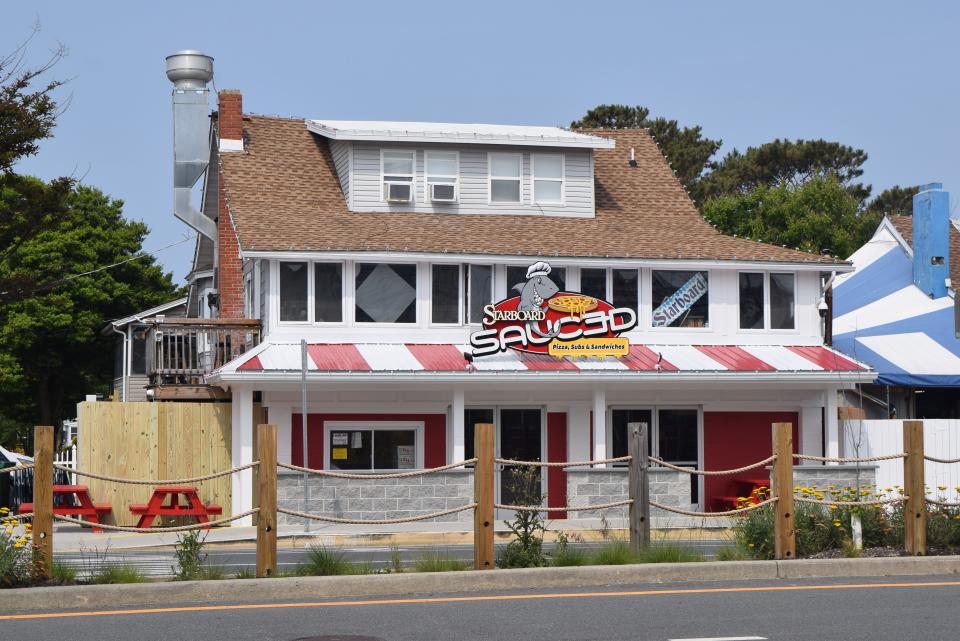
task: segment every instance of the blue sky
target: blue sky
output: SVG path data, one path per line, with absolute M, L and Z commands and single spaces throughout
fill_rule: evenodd
M 298 117 L 453 121 L 565 125 L 598 103 L 646 104 L 656 114 L 703 126 L 706 135 L 724 140 L 722 153 L 777 138 L 826 138 L 859 147 L 870 153 L 865 178 L 877 192 L 891 185 L 940 181 L 960 195 L 960 169 L 957 164 L 960 86 L 954 71 L 960 47 L 954 31 L 960 17 L 960 4 L 927 2 L 599 2 L 305 2 L 58 2 L 35 0 L 6 4 L 0 24 L 0 51 L 8 51 L 29 34 L 35 18 L 43 27 L 31 45 L 30 58 L 38 63 L 58 41 L 68 46 L 69 56 L 55 69 L 55 76 L 68 79 L 72 103 L 38 156 L 21 162 L 18 170 L 48 178 L 70 173 L 124 201 L 126 216 L 146 221 L 152 230 L 145 247 L 151 251 L 182 239 L 188 229 L 172 216 L 170 88 L 164 74 L 164 56 L 184 48 L 198 48 L 215 57 L 215 86 L 243 90 L 245 111 Z M 184 243 L 156 254 L 163 265 L 181 279 L 189 267 L 192 245 Z

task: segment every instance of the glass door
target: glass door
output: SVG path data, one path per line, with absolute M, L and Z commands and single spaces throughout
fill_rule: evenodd
M 531 461 L 541 461 L 543 453 L 543 411 L 539 408 L 500 408 L 497 425 L 498 457 L 504 459 Z M 501 465 L 497 475 L 496 502 L 509 505 L 526 504 L 538 504 L 542 496 L 543 480 L 542 468 L 537 467 Z M 501 513 L 497 518 L 509 518 Z

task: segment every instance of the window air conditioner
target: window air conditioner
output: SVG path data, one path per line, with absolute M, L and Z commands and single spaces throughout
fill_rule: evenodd
M 455 202 L 455 185 L 448 183 L 430 183 L 430 193 L 431 201 L 438 202 Z
M 386 199 L 388 202 L 403 203 L 410 202 L 412 193 L 412 184 L 408 182 L 385 182 Z

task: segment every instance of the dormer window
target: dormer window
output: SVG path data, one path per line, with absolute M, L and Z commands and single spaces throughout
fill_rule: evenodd
M 410 203 L 413 199 L 413 190 L 415 159 L 415 151 L 405 151 L 383 150 L 381 157 L 381 170 L 383 190 L 383 200 L 389 203 Z
M 519 203 L 521 199 L 521 185 L 522 155 L 518 153 L 489 153 L 489 190 L 491 203 Z
M 533 183 L 534 189 L 534 202 L 538 204 L 563 204 L 564 158 L 562 154 L 532 154 L 532 160 Z
M 458 198 L 459 158 L 458 152 L 427 151 L 426 156 L 426 178 L 429 201 L 437 203 L 456 203 Z

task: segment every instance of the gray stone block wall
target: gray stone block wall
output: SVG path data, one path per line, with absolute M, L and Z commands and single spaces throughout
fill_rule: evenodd
M 474 490 L 472 470 L 459 469 L 419 476 L 393 479 L 352 480 L 313 475 L 309 475 L 309 500 L 305 500 L 303 474 L 281 474 L 278 478 L 278 507 L 333 517 L 363 520 L 406 518 L 472 504 Z M 472 509 L 421 522 L 470 522 L 474 518 Z M 277 518 L 281 525 L 300 524 L 303 519 L 280 513 Z
M 628 499 L 628 468 L 596 468 L 594 469 L 567 469 L 567 505 L 578 506 L 600 504 Z M 663 468 L 650 468 L 649 475 L 650 501 L 689 510 L 691 505 L 690 482 L 687 474 Z M 570 512 L 570 518 L 625 518 L 629 509 L 625 506 L 595 511 Z M 673 514 L 655 508 L 651 510 L 651 517 L 665 517 Z
M 831 484 L 840 489 L 847 487 L 856 487 L 858 475 L 857 466 L 845 464 L 843 465 L 802 465 L 794 467 L 794 487 L 814 487 L 825 492 Z M 860 487 L 873 486 L 876 482 L 876 475 L 877 465 L 860 465 L 859 475 Z

